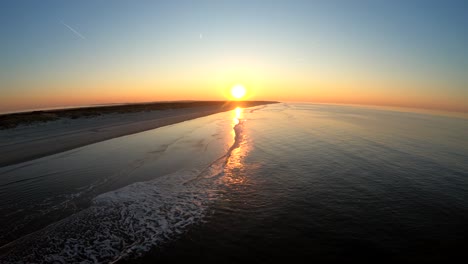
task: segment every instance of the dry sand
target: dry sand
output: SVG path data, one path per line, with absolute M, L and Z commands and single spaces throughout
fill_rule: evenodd
M 79 118 L 75 119 L 63 118 L 54 121 L 34 123 L 29 125 L 20 125 L 14 128 L 0 130 L 0 167 L 27 161 L 76 148 L 101 141 L 173 124 L 233 109 L 237 106 L 231 103 L 231 104 L 204 106 L 206 105 L 186 108 L 180 108 L 140 112 L 110 113 L 90 118 Z M 273 102 L 254 102 L 244 103 L 243 107 L 247 107 L 271 103 Z

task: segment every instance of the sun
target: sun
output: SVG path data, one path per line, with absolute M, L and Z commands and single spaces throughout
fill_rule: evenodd
M 245 96 L 246 92 L 245 86 L 238 84 L 231 88 L 231 93 L 234 98 L 239 99 L 243 98 Z

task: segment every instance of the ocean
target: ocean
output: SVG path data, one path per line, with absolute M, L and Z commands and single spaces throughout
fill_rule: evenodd
M 382 260 L 424 262 L 445 261 L 464 255 L 468 244 L 468 119 L 464 118 L 366 107 L 316 104 L 281 103 L 221 113 L 131 135 L 105 141 L 28 162 L 0 168 L 0 263 L 145 263 L 182 261 L 188 258 L 195 261 L 234 263 L 247 261 L 270 262 L 282 257 L 312 261 Z

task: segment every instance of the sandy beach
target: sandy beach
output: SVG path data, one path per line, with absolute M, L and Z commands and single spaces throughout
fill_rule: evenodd
M 250 107 L 272 103 L 264 101 L 247 101 L 243 102 L 189 102 L 140 104 L 116 106 L 40 111 L 2 116 L 2 128 L 0 132 L 0 167 L 6 166 L 35 159 L 117 137 L 128 135 L 201 117 L 234 109 L 239 106 L 244 107 Z M 7 121 L 10 125 L 12 119 L 15 123 L 13 128 L 7 128 Z M 44 116 L 49 119 L 44 120 Z

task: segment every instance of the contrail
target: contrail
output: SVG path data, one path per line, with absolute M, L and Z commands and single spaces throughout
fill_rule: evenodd
M 62 21 L 60 21 L 61 23 L 62 24 L 74 33 L 74 34 L 82 39 L 87 39 L 84 36 L 70 26 Z

